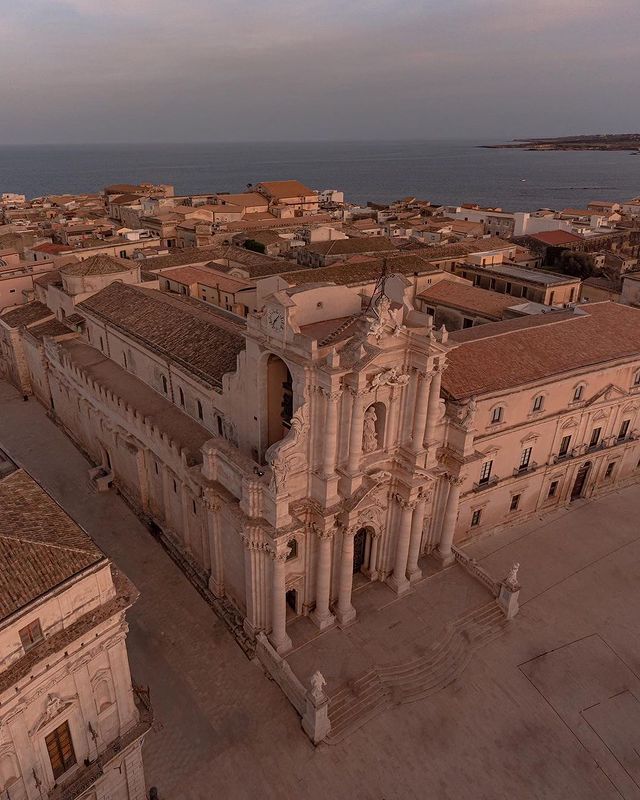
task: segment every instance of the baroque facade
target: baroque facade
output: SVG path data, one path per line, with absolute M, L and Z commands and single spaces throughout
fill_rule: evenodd
M 262 309 L 244 320 L 192 299 L 115 282 L 76 305 L 76 336 L 41 336 L 39 361 L 32 356 L 33 390 L 98 467 L 91 474 L 99 489 L 114 484 L 179 551 L 215 595 L 237 608 L 247 636 L 265 631 L 280 654 L 291 647 L 286 624 L 297 615 L 309 616 L 319 629 L 351 623 L 356 617 L 352 594 L 354 580 L 384 581 L 400 596 L 421 576 L 420 560 L 430 555 L 446 565 L 455 558 L 454 542 L 637 477 L 636 393 L 640 346 L 638 311 L 608 303 L 536 317 L 497 322 L 450 335 L 412 305 L 406 279 L 393 274 L 370 300 L 353 288 L 322 284 L 283 288 L 266 295 Z M 38 342 L 37 326 L 27 331 L 31 342 Z
M 91 540 L 24 471 L 16 470 L 0 479 L 1 578 L 7 589 L 0 592 L 0 794 L 12 800 L 33 800 L 47 796 L 52 800 L 81 797 L 85 800 L 143 800 L 146 796 L 141 750 L 143 739 L 151 724 L 148 704 L 141 713 L 134 699 L 126 647 L 126 611 L 137 597 L 136 589 L 117 571 Z

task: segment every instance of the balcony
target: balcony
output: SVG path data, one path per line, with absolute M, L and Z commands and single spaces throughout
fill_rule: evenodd
M 555 464 L 575 458 L 590 454 L 593 454 L 638 440 L 637 433 L 630 433 L 623 437 L 614 436 L 602 439 L 595 445 L 584 444 L 571 449 L 562 455 L 559 454 L 552 456 L 550 463 Z
M 473 492 L 479 492 L 484 490 L 490 488 L 494 487 L 500 481 L 499 477 L 495 475 L 491 475 L 487 480 L 476 483 L 474 483 L 473 488 Z
M 517 467 L 513 471 L 513 476 L 516 477 L 525 475 L 533 472 L 537 469 L 538 465 L 536 462 L 530 462 L 529 464 Z
M 86 764 L 71 777 L 68 782 L 53 787 L 47 795 L 49 800 L 74 800 L 84 794 L 104 773 L 104 768 L 123 751 L 148 732 L 153 722 L 153 710 L 150 703 L 148 690 L 144 691 L 139 687 L 134 687 L 134 697 L 139 714 L 139 722 L 125 733 L 112 741 L 98 756 L 94 761 Z

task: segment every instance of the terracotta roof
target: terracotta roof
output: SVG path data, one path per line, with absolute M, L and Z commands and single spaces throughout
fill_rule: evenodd
M 282 181 L 276 181 L 260 182 L 257 186 L 263 188 L 270 196 L 276 199 L 293 198 L 313 196 L 317 196 L 317 193 L 297 180 L 286 180 Z
M 480 339 L 464 341 L 464 336 L 451 337 L 462 343 L 448 354 L 448 366 L 443 375 L 443 390 L 455 399 L 504 391 L 527 384 L 543 382 L 563 373 L 569 373 L 619 359 L 640 360 L 640 310 L 610 302 L 601 302 L 581 307 L 581 314 L 559 314 L 537 315 L 542 317 L 538 324 L 515 328 L 508 322 L 490 324 L 491 332 L 484 331 L 490 325 L 478 326 Z
M 93 314 L 190 371 L 209 384 L 220 387 L 223 374 L 236 370 L 236 357 L 245 347 L 241 323 L 235 324 L 201 302 L 175 295 L 115 282 L 78 305 L 78 309 L 84 313 Z
M 105 254 L 100 254 L 88 258 L 80 262 L 62 267 L 59 271 L 64 275 L 73 276 L 106 275 L 130 271 L 136 268 L 136 263 Z
M 28 329 L 29 334 L 39 340 L 41 340 L 46 336 L 55 337 L 69 334 L 73 332 L 67 325 L 55 318 L 36 325 Z
M 231 278 L 222 272 L 212 269 L 186 266 L 168 270 L 161 273 L 161 277 L 189 286 L 199 284 L 206 286 L 214 287 L 219 285 L 225 291 L 235 291 L 239 289 L 251 287 L 252 283 L 236 278 Z
M 449 280 L 441 280 L 417 296 L 433 305 L 443 305 L 500 319 L 505 310 L 517 304 L 518 300 L 512 296 Z
M 397 250 L 396 246 L 389 238 L 381 236 L 375 236 L 371 237 L 356 237 L 348 239 L 339 239 L 307 245 L 302 251 L 315 253 L 326 256 L 331 255 L 343 255 L 359 253 L 366 253 Z
M 231 204 L 240 207 L 256 207 L 258 206 L 266 208 L 268 207 L 268 201 L 264 196 L 256 192 L 245 192 L 247 193 L 227 194 L 221 194 L 217 195 L 217 199 L 223 204 Z
M 563 244 L 570 244 L 582 242 L 582 237 L 579 236 L 567 231 L 557 230 L 553 230 L 549 231 L 545 231 L 535 234 L 533 234 L 529 237 L 550 246 L 559 246 Z
M 33 301 L 0 315 L 0 319 L 7 325 L 12 328 L 18 328 L 22 326 L 29 326 L 54 316 L 52 311 L 45 305 L 38 301 Z
M 61 282 L 61 278 L 59 270 L 51 270 L 51 271 L 44 273 L 33 278 L 33 283 L 43 287 L 52 284 L 56 284 Z
M 32 251 L 53 254 L 58 254 L 65 253 L 73 251 L 73 247 L 66 245 L 57 244 L 49 243 L 44 243 L 30 248 Z
M 320 268 L 310 269 L 300 269 L 290 272 L 281 273 L 282 277 L 289 283 L 294 285 L 313 282 L 330 283 L 341 285 L 350 285 L 375 281 L 380 277 L 384 264 L 382 259 L 361 258 L 357 257 L 347 261 Z M 419 254 L 408 254 L 399 252 L 389 256 L 386 260 L 386 266 L 389 273 L 398 273 L 406 275 L 425 274 L 438 271 L 438 267 L 431 263 Z
M 85 569 L 107 559 L 90 538 L 30 476 L 20 469 L 0 481 L 0 599 L 0 615 L 3 619 Z

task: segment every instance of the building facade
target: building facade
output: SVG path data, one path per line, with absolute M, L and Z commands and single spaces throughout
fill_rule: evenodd
M 16 470 L 0 478 L 0 547 L 5 588 L 0 594 L 0 793 L 11 800 L 82 798 L 86 800 L 143 800 L 146 796 L 141 747 L 151 723 L 150 706 L 136 703 L 128 665 L 125 612 L 137 598 L 135 588 L 118 572 L 91 540 L 25 472 Z

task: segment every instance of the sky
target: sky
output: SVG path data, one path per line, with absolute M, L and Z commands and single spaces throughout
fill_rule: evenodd
M 437 139 L 495 139 L 640 130 L 640 0 L 295 0 L 0 0 L 0 144 Z

